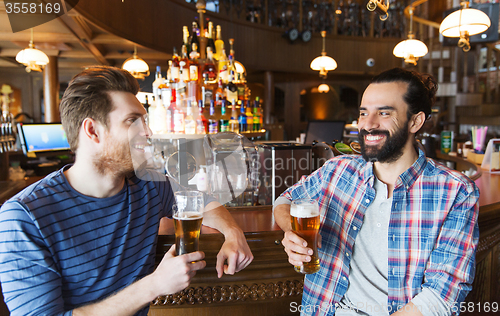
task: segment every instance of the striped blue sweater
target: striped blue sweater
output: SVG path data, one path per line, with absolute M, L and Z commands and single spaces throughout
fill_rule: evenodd
M 123 189 L 115 196 L 99 199 L 80 194 L 71 187 L 63 173 L 64 167 L 25 189 L 4 204 L 0 210 L 0 279 L 6 303 L 12 315 L 71 315 L 71 310 L 79 306 L 102 299 L 116 292 L 153 271 L 160 217 L 170 216 L 173 194 L 169 181 L 154 182 L 141 180 L 134 176 L 127 178 Z M 148 310 L 147 306 L 137 314 L 146 315 Z

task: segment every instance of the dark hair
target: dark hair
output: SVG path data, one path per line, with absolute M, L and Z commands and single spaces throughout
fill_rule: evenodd
M 422 111 L 425 113 L 426 119 L 430 117 L 432 107 L 435 101 L 435 97 L 438 87 L 435 78 L 428 74 L 421 74 L 415 71 L 411 71 L 400 68 L 394 68 L 383 72 L 373 78 L 371 83 L 403 82 L 408 84 L 407 91 L 403 97 L 408 106 L 408 119 L 413 115 Z
M 108 115 L 113 109 L 113 105 L 108 93 L 114 91 L 129 92 L 135 95 L 139 90 L 139 85 L 136 79 L 127 71 L 118 68 L 106 66 L 92 66 L 73 77 L 64 93 L 60 103 L 60 109 L 61 121 L 67 136 L 68 142 L 74 153 L 78 147 L 78 138 L 79 130 L 84 119 L 91 118 L 102 124 L 108 129 Z

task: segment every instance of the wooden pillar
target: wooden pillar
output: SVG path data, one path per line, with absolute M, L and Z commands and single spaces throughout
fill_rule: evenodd
M 44 121 L 47 123 L 56 122 L 60 122 L 59 105 L 59 91 L 58 68 L 58 56 L 49 56 L 49 63 L 45 67 L 43 72 L 44 78 L 44 85 L 43 83 L 44 91 Z
M 500 89 L 499 91 L 500 85 L 499 79 L 500 71 L 500 55 L 498 51 L 496 50 L 494 51 L 496 63 L 495 66 L 495 89 L 494 102 L 497 103 L 499 102 L 500 98 L 499 99 L 499 95 Z
M 264 105 L 264 125 L 268 125 L 272 123 L 271 117 L 274 112 L 275 95 L 274 91 L 275 87 L 274 82 L 274 76 L 272 72 L 270 71 L 266 71 L 264 75 L 265 76 L 264 83 L 265 88 L 264 95 L 265 104 Z
M 486 101 L 488 104 L 492 102 L 491 80 L 490 65 L 492 62 L 492 50 L 491 46 L 487 45 L 486 47 L 487 49 L 486 68 L 486 95 Z M 479 68 L 481 68 L 481 65 L 479 65 Z

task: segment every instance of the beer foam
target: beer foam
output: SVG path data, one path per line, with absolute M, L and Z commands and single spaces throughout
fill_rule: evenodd
M 307 218 L 314 217 L 319 215 L 319 209 L 314 205 L 306 204 L 308 205 L 292 205 L 290 213 L 292 217 L 293 216 L 299 218 Z
M 199 219 L 203 217 L 202 213 L 196 212 L 182 212 L 184 213 L 176 214 L 173 217 L 173 218 L 179 220 L 195 220 Z

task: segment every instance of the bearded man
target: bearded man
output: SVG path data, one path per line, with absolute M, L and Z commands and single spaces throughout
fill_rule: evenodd
M 479 236 L 477 221 L 479 192 L 474 183 L 459 172 L 447 168 L 426 157 L 416 144 L 415 136 L 431 113 L 437 87 L 434 78 L 396 67 L 375 77 L 363 94 L 358 123 L 362 156 L 342 156 L 331 159 L 322 167 L 287 190 L 275 201 L 274 218 L 285 233 L 283 243 L 291 264 L 298 266 L 310 261 L 313 252 L 305 240 L 291 230 L 290 201 L 307 198 L 317 201 L 320 209 L 320 246 L 319 251 L 320 271 L 305 276 L 301 312 L 306 315 L 447 315 L 459 313 L 461 304 L 471 289 L 475 270 L 475 254 Z
M 156 269 L 154 268 L 158 230 L 162 217 L 172 217 L 173 191 L 180 189 L 176 183 L 160 175 L 134 170 L 134 158 L 143 156 L 147 138 L 152 134 L 145 121 L 146 111 L 136 98 L 139 86 L 135 78 L 126 71 L 111 67 L 91 67 L 74 77 L 65 92 L 60 105 L 62 123 L 72 150 L 75 154 L 75 163 L 64 167 L 25 189 L 5 203 L 0 210 L 0 274 L 4 298 L 12 315 L 146 315 L 151 301 L 160 295 L 172 294 L 186 288 L 197 270 L 205 268 L 203 251 L 174 257 L 175 245 L 170 249 Z M 253 258 L 243 233 L 226 209 L 212 198 L 205 196 L 203 223 L 221 231 L 226 239 L 217 257 L 217 270 L 219 278 L 225 273 L 232 274 L 246 267 Z M 138 165 L 144 165 L 139 158 Z M 148 181 L 155 178 L 162 181 Z

